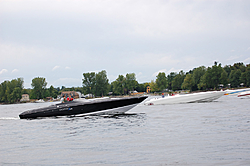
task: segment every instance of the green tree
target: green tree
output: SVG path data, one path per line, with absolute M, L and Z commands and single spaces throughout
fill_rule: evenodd
M 194 84 L 194 79 L 192 75 L 193 74 L 187 74 L 185 78 L 183 84 L 182 82 L 182 87 L 180 88 L 185 89 L 187 89 L 191 91 L 192 91 L 192 87 Z
M 85 77 L 81 80 L 84 82 L 82 82 L 84 94 L 95 94 L 96 84 L 96 77 L 95 72 L 90 72 L 92 73 L 83 73 L 83 77 Z
M 18 78 L 10 81 L 4 81 L 0 86 L 0 100 L 1 102 L 12 103 L 19 101 L 21 98 L 23 86 L 23 80 L 22 78 Z
M 159 72 L 161 73 L 157 73 L 159 74 L 155 77 L 157 77 L 156 82 L 156 86 L 157 84 L 158 89 L 160 89 L 160 91 L 165 91 L 163 90 L 167 88 L 167 78 L 164 72 Z
M 229 77 L 231 70 L 231 66 L 230 65 L 226 65 L 222 68 L 227 72 L 227 77 Z
M 21 93 L 22 91 L 20 87 L 15 87 L 12 93 L 11 94 L 11 101 L 10 102 L 12 103 L 17 102 L 21 99 L 22 95 Z
M 8 101 L 6 92 L 8 85 L 9 81 L 3 81 L 5 82 L 1 83 L 0 94 L 0 101 L 3 102 L 7 102 Z
M 231 85 L 231 87 L 238 87 L 240 84 L 241 70 L 239 69 L 235 70 L 232 70 L 229 76 L 229 80 Z
M 217 89 L 219 84 L 220 84 L 220 82 L 221 74 L 223 70 L 220 63 L 218 66 L 216 61 L 215 63 L 212 67 L 211 72 L 211 88 Z
M 33 95 L 34 95 L 36 99 L 40 99 L 44 98 L 45 91 L 46 89 L 47 83 L 45 79 L 46 78 L 41 77 L 37 77 L 33 79 L 31 85 L 33 89 L 32 92 L 33 90 Z
M 172 82 L 172 89 L 175 90 L 181 90 L 181 86 L 183 82 L 186 75 L 185 74 L 182 70 L 178 73 L 180 74 L 177 74 L 174 78 Z
M 154 80 L 150 80 L 152 81 L 149 83 L 150 89 L 151 87 L 151 92 L 159 92 L 160 91 L 155 81 Z
M 7 101 L 5 102 L 11 103 L 12 98 L 11 91 L 10 87 L 8 85 L 7 87 L 5 95 L 6 94 Z
M 136 91 L 141 92 L 145 92 L 144 84 L 138 83 L 137 87 L 135 89 Z
M 250 65 L 247 65 L 245 69 L 245 72 L 242 72 L 240 78 L 240 83 L 243 83 L 245 87 L 246 85 L 246 87 L 250 86 Z
M 113 92 L 116 94 L 120 95 L 124 94 L 125 90 L 125 82 L 126 80 L 124 76 L 123 75 L 119 75 L 117 79 L 113 82 L 112 81 L 113 88 Z
M 228 84 L 228 78 L 227 73 L 223 68 L 222 74 L 221 72 L 220 83 L 224 85 L 225 88 Z
M 240 79 L 240 83 L 243 83 L 244 86 L 248 85 L 247 84 L 246 72 L 242 72 L 244 73 L 241 73 Z
M 56 89 L 51 85 L 49 89 L 48 88 L 50 97 L 57 98 L 57 94 L 58 94 Z
M 205 66 L 201 66 L 193 70 L 193 74 L 192 74 L 194 82 L 195 90 L 197 90 L 198 86 L 198 85 L 200 82 L 201 78 L 206 72 L 206 67 Z
M 177 74 L 178 73 L 172 72 L 167 76 L 167 88 L 170 90 L 174 89 L 172 88 L 172 84 L 173 80 Z
M 250 64 L 248 64 L 245 72 L 246 74 L 246 86 L 248 86 L 249 88 L 250 84 Z
M 126 74 L 125 83 L 125 87 L 127 91 L 134 91 L 134 90 L 138 84 L 138 81 L 137 83 L 135 73 L 128 73 Z
M 212 68 L 208 67 L 206 73 L 202 76 L 199 85 L 198 83 L 198 88 L 201 89 L 206 90 L 204 89 L 212 88 L 212 82 L 211 84 L 212 80 L 211 77 L 212 79 Z
M 96 74 L 96 96 L 100 96 L 107 95 L 109 86 L 107 75 L 106 71 L 104 70 L 102 70 L 102 71 Z
M 241 72 L 245 72 L 246 68 L 246 66 L 241 62 L 237 63 L 234 63 L 233 67 L 237 70 L 238 69 L 240 69 Z

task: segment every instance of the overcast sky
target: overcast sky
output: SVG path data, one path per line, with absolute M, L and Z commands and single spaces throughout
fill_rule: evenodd
M 5 80 L 10 80 L 23 77 L 25 88 L 30 88 L 32 79 L 36 77 L 44 77 L 50 86 L 59 87 L 63 86 L 70 87 L 82 86 L 82 74 L 88 72 L 99 72 L 106 69 L 110 83 L 119 76 L 134 72 L 139 83 L 149 82 L 156 79 L 157 72 L 166 72 L 167 76 L 171 72 L 188 71 L 196 67 L 203 65 L 207 67 L 213 65 L 215 60 L 223 65 L 232 65 L 236 62 L 250 63 L 250 0 L 244 0 L 137 0 L 13 0 L 0 0 L 0 84 Z

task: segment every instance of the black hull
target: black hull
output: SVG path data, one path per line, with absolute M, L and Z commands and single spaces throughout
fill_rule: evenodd
M 84 102 L 78 101 L 74 101 L 63 103 L 58 104 L 43 108 L 36 109 L 27 111 L 24 112 L 19 115 L 20 119 L 32 119 L 42 117 L 64 116 L 76 115 L 83 114 L 91 114 L 91 113 L 95 114 L 95 112 L 112 109 L 116 109 L 129 106 L 138 104 L 147 98 L 147 96 L 142 96 L 140 97 L 130 97 L 126 98 L 108 99 L 102 99 Z

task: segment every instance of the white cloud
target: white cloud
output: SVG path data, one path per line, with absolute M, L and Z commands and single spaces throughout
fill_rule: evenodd
M 0 43 L 1 69 L 17 69 L 21 71 L 24 78 L 30 80 L 34 77 L 40 75 L 51 78 L 51 82 L 63 77 L 82 78 L 82 73 L 94 71 L 96 73 L 106 68 L 110 81 L 114 80 L 122 73 L 138 73 L 137 80 L 149 81 L 159 73 L 165 71 L 166 75 L 172 72 L 187 71 L 202 65 L 213 65 L 215 60 L 225 65 L 230 62 L 246 59 L 248 61 L 250 47 L 248 43 L 250 38 L 249 34 L 250 20 L 248 16 L 250 1 L 245 0 L 241 1 L 202 1 L 196 0 L 192 1 L 172 0 L 147 1 L 141 0 L 134 1 L 130 0 L 117 1 L 113 0 L 104 1 L 100 0 L 75 0 L 71 2 L 67 0 L 46 1 L 42 0 L 33 1 L 27 0 L 2 0 L 3 8 L 0 4 L 0 13 L 3 27 L 0 35 L 3 34 Z M 63 85 L 67 80 L 56 81 L 57 86 Z M 1 70 L 0 74 L 7 71 Z M 236 53 L 243 56 L 235 56 Z
M 174 68 L 171 68 L 171 69 L 166 72 L 168 73 L 174 72 L 178 71 Z
M 20 70 L 16 69 L 14 69 L 13 68 L 12 73 L 18 72 Z
M 235 56 L 231 56 L 227 59 L 228 61 L 233 60 L 239 59 L 239 58 L 243 56 L 241 55 L 233 55 Z
M 60 68 L 60 66 L 56 66 L 51 70 L 54 71 Z
M 250 64 L 250 58 L 248 58 L 243 61 L 243 62 L 249 64 Z
M 45 63 L 47 64 L 53 62 L 58 61 L 57 56 L 54 55 L 55 50 L 48 47 L 29 45 L 23 45 L 22 43 L 18 43 L 12 42 L 13 43 L 7 42 L 1 42 L 0 45 L 0 52 L 1 58 L 0 65 L 2 66 L 6 64 L 6 62 L 11 62 L 12 67 L 13 66 L 18 66 L 22 67 L 25 66 L 29 66 L 32 64 L 40 65 Z M 62 58 L 65 58 L 63 54 Z
M 51 85 L 56 86 L 54 87 L 62 86 L 71 87 L 76 86 L 74 87 L 81 85 L 82 81 L 83 80 L 79 77 L 80 78 L 60 78 L 56 80 L 52 81 L 51 80 Z
M 2 69 L 0 72 L 0 74 L 2 74 L 8 72 L 8 70 L 6 69 Z
M 164 72 L 166 73 L 166 69 L 162 69 L 158 71 L 153 74 L 152 77 L 156 77 L 161 71 L 161 73 Z
M 137 75 L 136 73 L 136 76 L 139 76 L 143 75 L 142 71 L 141 73 L 140 71 Z
M 87 0 L 83 1 L 77 0 L 70 3 L 64 0 L 60 1 L 51 1 L 49 6 L 45 1 L 30 1 L 25 0 L 21 1 L 14 1 L 15 5 L 12 3 L 6 3 L 5 8 L 2 8 L 3 13 L 8 12 L 17 13 L 30 12 L 34 13 L 40 17 L 48 17 L 52 18 L 63 17 L 73 17 L 74 19 L 86 17 L 91 20 L 95 21 L 102 20 L 117 22 L 126 26 L 120 30 L 127 33 L 145 36 L 155 36 L 160 37 L 164 35 L 192 33 L 216 32 L 221 33 L 221 30 L 227 31 L 231 26 L 233 31 L 234 28 L 245 27 L 249 26 L 249 21 L 244 12 L 240 12 L 237 10 L 232 10 L 235 5 L 234 3 L 229 3 L 225 8 L 225 2 L 221 1 L 214 1 L 210 2 L 202 1 L 178 1 L 174 0 L 164 1 L 149 1 L 139 0 L 135 2 L 130 0 L 119 1 Z M 240 10 L 244 4 L 235 2 Z M 224 12 L 226 10 L 230 10 L 230 13 Z

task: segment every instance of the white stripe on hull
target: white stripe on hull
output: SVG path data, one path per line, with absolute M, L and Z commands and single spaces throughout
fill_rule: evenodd
M 74 116 L 81 116 L 96 115 L 109 115 L 122 114 L 128 111 L 133 108 L 137 105 L 139 104 L 137 103 L 135 104 L 134 104 L 126 106 L 116 108 L 110 109 L 99 111 L 88 113 L 82 114 L 78 114 Z

